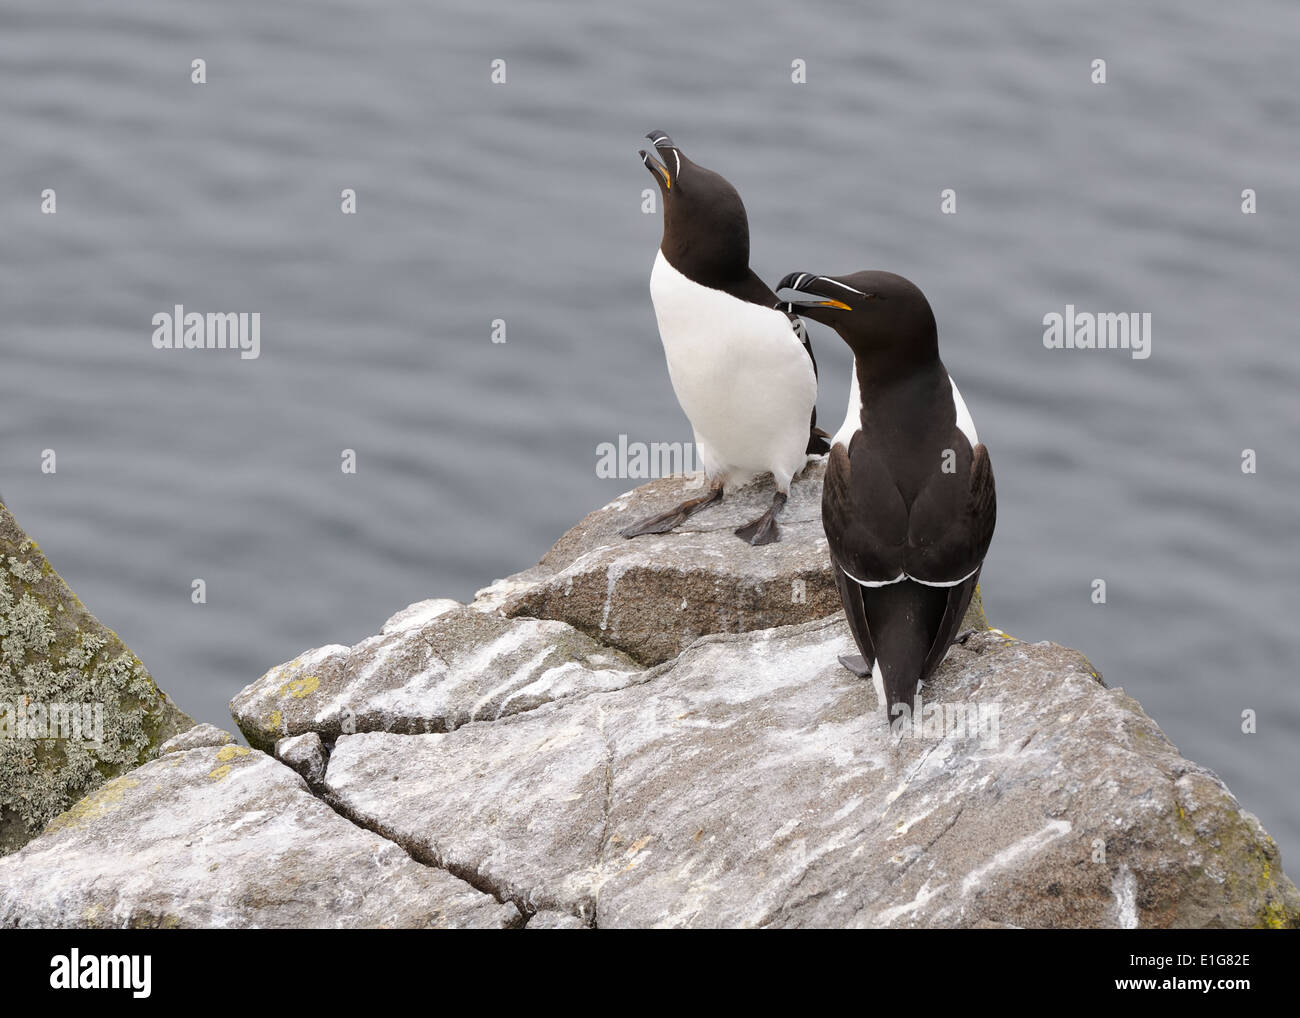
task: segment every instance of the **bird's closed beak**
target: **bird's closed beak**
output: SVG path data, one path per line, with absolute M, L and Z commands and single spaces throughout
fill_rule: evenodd
M 661 131 L 652 131 L 646 136 L 653 144 L 657 154 L 665 161 L 661 163 L 644 150 L 638 151 L 643 163 L 658 180 L 666 191 L 670 190 L 680 171 L 681 162 L 679 152 L 669 136 Z

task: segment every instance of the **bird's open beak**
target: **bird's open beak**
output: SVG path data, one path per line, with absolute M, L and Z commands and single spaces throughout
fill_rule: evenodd
M 776 305 L 778 309 L 788 313 L 803 315 L 828 324 L 822 316 L 827 310 L 842 311 L 853 311 L 853 306 L 846 302 L 865 295 L 855 289 L 828 277 L 810 273 L 803 272 L 789 274 L 781 280 L 776 289 L 778 296 L 782 290 L 792 290 L 816 299 L 784 299 Z
M 670 190 L 680 170 L 680 156 L 670 137 L 662 131 L 652 131 L 646 136 L 653 144 L 657 153 L 664 161 L 662 163 L 642 149 L 639 154 L 644 164 L 660 182 L 666 191 Z

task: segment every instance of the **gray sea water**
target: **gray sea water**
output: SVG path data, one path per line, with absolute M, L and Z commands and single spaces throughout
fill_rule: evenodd
M 312 646 L 363 639 L 394 611 L 426 596 L 459 596 L 532 563 L 580 516 L 638 482 L 596 477 L 599 442 L 690 440 L 664 367 L 646 286 L 661 222 L 641 211 L 643 133 L 656 127 L 737 185 L 750 211 L 755 269 L 771 283 L 791 270 L 893 269 L 919 283 L 937 311 L 942 352 L 993 455 L 1000 523 L 982 585 L 992 622 L 1019 637 L 1074 645 L 1146 707 L 1185 754 L 1218 772 L 1300 867 L 1300 687 L 1295 679 L 1300 463 L 1297 168 L 1300 162 L 1300 8 L 1283 0 L 943 4 L 481 2 L 6 0 L 0 10 L 0 492 L 81 598 L 134 649 L 187 711 L 228 728 L 227 698 L 266 669 Z M 190 310 L 261 312 L 262 357 L 152 349 L 152 316 L 178 303 Z M 1150 312 L 1153 354 L 1044 349 L 1042 317 L 1069 304 L 1084 312 Z M 835 335 L 814 325 L 824 424 L 843 419 L 850 359 Z M 358 215 L 340 214 L 341 189 L 356 189 Z M 340 472 L 342 449 L 358 451 L 356 476 Z M 190 83 L 193 59 L 207 60 L 207 85 Z M 207 605 L 191 604 L 192 579 L 207 581 Z M 956 190 L 957 214 L 940 214 L 942 189 Z M 40 213 L 43 189 L 57 191 L 57 214 Z M 1107 60 L 1107 84 L 1090 81 L 1093 59 Z M 1257 191 L 1258 213 L 1241 213 L 1244 188 Z M 40 472 L 44 449 L 56 450 L 57 474 Z M 1258 733 L 1242 734 L 1242 711 L 1256 711 Z M 1107 581 L 1107 603 L 1091 603 L 1095 578 Z M 1258 473 L 1242 473 L 1245 448 L 1257 451 Z M 806 84 L 791 82 L 793 60 L 806 60 Z M 506 60 L 506 84 L 489 80 L 496 58 Z M 507 322 L 507 342 L 489 341 L 496 318 Z

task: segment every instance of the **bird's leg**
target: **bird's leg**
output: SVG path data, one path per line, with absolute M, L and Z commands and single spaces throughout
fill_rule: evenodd
M 780 538 L 776 518 L 782 510 L 787 500 L 787 493 L 778 490 L 774 496 L 772 504 L 763 515 L 735 531 L 736 535 L 756 546 L 777 542 Z
M 620 534 L 626 538 L 631 538 L 648 534 L 660 534 L 669 532 L 686 521 L 687 518 L 705 507 L 722 498 L 724 482 L 721 478 L 713 481 L 707 494 L 685 501 L 673 509 L 631 525 L 621 530 Z

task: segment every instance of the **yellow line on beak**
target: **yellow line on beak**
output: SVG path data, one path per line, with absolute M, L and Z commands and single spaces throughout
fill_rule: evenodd
M 846 304 L 835 300 L 829 299 L 827 300 L 817 302 L 817 306 L 823 306 L 852 311 L 852 308 Z

